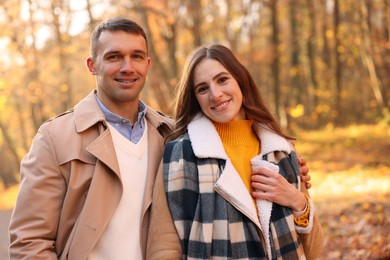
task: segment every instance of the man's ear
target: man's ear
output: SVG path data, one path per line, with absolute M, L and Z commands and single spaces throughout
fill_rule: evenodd
M 86 61 L 87 62 L 87 66 L 92 75 L 96 75 L 96 72 L 93 59 L 91 58 L 93 57 L 88 57 Z

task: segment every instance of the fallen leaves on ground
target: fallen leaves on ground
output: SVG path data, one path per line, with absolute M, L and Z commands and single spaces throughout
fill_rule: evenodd
M 340 259 L 390 259 L 390 208 L 390 127 L 381 125 L 364 125 L 338 129 L 331 128 L 318 131 L 299 131 L 297 150 L 299 154 L 307 159 L 313 186 L 310 193 L 315 203 L 320 221 L 324 230 L 325 238 L 324 248 L 319 259 L 323 260 Z

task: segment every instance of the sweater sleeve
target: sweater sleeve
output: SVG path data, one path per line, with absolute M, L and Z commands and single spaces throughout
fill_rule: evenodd
M 153 197 L 151 209 L 151 215 L 149 232 L 147 246 L 146 259 L 152 260 L 156 259 L 182 259 L 182 251 L 178 235 L 171 216 L 168 206 L 164 186 L 162 164 L 161 162 L 156 179 L 153 193 Z

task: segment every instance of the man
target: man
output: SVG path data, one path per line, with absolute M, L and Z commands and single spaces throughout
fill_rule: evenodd
M 10 258 L 27 259 L 141 259 L 144 253 L 152 191 L 155 176 L 162 157 L 165 137 L 171 132 L 172 120 L 158 113 L 139 100 L 140 93 L 143 89 L 150 63 L 145 33 L 139 25 L 129 19 L 115 18 L 107 21 L 98 26 L 91 36 L 91 47 L 92 57 L 87 59 L 88 70 L 96 77 L 96 90 L 91 93 L 71 110 L 43 124 L 34 139 L 31 149 L 22 161 L 21 168 L 21 185 L 16 205 L 10 222 Z
M 72 109 L 46 122 L 40 127 L 29 152 L 24 158 L 21 165 L 21 183 L 18 198 L 10 223 L 10 259 L 144 259 L 154 180 L 160 164 L 164 147 L 164 140 L 171 132 L 173 121 L 144 104 L 138 97 L 143 89 L 150 64 L 146 35 L 142 28 L 133 21 L 122 18 L 113 18 L 102 23 L 94 31 L 91 38 L 91 56 L 87 60 L 88 69 L 96 79 L 96 89 L 88 95 Z M 309 172 L 304 165 L 300 168 L 305 173 Z

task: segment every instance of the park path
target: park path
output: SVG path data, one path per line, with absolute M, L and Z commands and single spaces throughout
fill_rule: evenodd
M 8 230 L 8 226 L 12 210 L 0 210 L 0 259 L 3 260 L 9 259 L 8 251 L 9 241 Z

